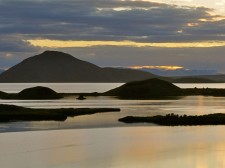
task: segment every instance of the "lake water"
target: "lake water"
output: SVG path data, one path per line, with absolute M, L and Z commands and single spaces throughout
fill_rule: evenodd
M 26 88 L 38 86 L 43 86 L 48 87 L 60 93 L 81 93 L 100 92 L 104 92 L 122 85 L 125 83 L 0 83 L 0 91 L 3 91 L 9 93 L 17 93 L 21 91 Z M 181 83 L 175 83 L 178 87 L 185 88 L 195 88 L 193 87 L 202 88 L 225 88 L 225 83 L 196 83 L 192 84 L 188 83 L 189 84 Z
M 104 92 L 122 85 L 124 83 L 0 83 L 0 91 L 3 91 L 9 93 L 17 93 L 23 90 L 24 89 L 37 86 L 41 86 L 48 87 L 60 93 L 81 93 L 100 92 Z
M 205 126 L 183 127 L 160 127 L 156 126 L 146 127 L 140 127 L 112 128 L 86 129 L 65 130 L 49 131 L 24 132 L 14 133 L 4 133 L 0 134 L 0 167 L 5 168 L 221 168 L 225 167 L 225 139 L 224 126 Z
M 210 168 L 225 167 L 225 126 L 187 126 L 173 127 L 157 126 L 153 124 L 133 124 L 129 125 L 117 122 L 119 118 L 129 115 L 142 116 L 173 113 L 178 114 L 184 114 L 199 115 L 213 113 L 225 113 L 225 98 L 221 97 L 188 96 L 173 100 L 120 100 L 113 97 L 87 97 L 87 100 L 83 101 L 76 100 L 74 96 L 69 96 L 59 100 L 0 100 L 0 104 L 12 104 L 34 108 L 93 107 L 116 107 L 121 108 L 121 112 L 117 113 L 107 113 L 82 116 L 67 119 L 65 122 L 26 122 L 4 123 L 0 123 L 0 167 L 9 168 L 22 168 L 26 167 L 39 168 L 78 168 L 82 167 L 89 168 L 99 168 L 103 167 L 112 168 L 163 168 L 168 167 L 181 168 Z M 34 84 L 14 84 L 10 85 L 4 84 L 0 84 L 0 90 L 11 92 L 17 92 L 27 87 L 40 85 L 50 87 L 59 92 L 103 92 L 107 90 L 122 85 L 120 84 Z M 225 84 L 219 84 L 213 87 L 225 88 Z

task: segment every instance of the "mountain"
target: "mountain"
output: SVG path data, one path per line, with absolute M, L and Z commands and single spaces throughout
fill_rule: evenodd
M 5 83 L 9 82 L 20 83 L 24 83 L 29 82 L 33 83 L 42 82 L 126 82 L 138 80 L 142 80 L 155 77 L 157 76 L 150 73 L 137 70 L 127 69 L 106 68 L 102 68 L 88 62 L 83 61 L 76 58 L 71 55 L 62 52 L 54 51 L 46 51 L 41 54 L 28 58 L 4 72 L 0 76 L 0 82 Z
M 213 70 L 197 70 L 187 69 L 183 68 L 174 70 L 169 70 L 153 68 L 142 68 L 138 69 L 143 71 L 152 73 L 156 75 L 163 76 L 171 77 L 180 76 L 192 76 L 209 75 L 217 75 L 218 73 L 217 71 Z
M 153 79 L 144 80 L 142 81 L 130 82 L 123 85 L 114 89 L 108 91 L 103 94 L 105 95 L 112 96 L 116 96 L 123 99 L 142 99 L 161 98 L 173 96 L 179 96 L 183 95 L 183 90 L 169 82 L 155 78 L 151 78 Z
M 4 70 L 2 69 L 0 69 L 0 74 L 4 72 Z
M 219 81 L 215 80 L 212 80 L 207 78 L 193 77 L 181 77 L 176 79 L 175 80 L 174 78 L 173 83 L 216 83 Z
M 198 77 L 203 78 L 215 81 L 219 82 L 223 82 L 224 84 L 225 80 L 225 74 L 221 74 L 219 75 L 208 75 L 200 76 Z

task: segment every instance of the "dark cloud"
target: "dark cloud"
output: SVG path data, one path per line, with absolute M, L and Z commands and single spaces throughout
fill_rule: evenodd
M 32 47 L 34 46 L 29 45 L 29 43 L 23 40 L 23 36 L 17 35 L 0 35 L 0 52 L 27 52 L 34 51 L 38 48 Z
M 200 48 L 143 48 L 121 47 L 94 47 L 92 48 L 79 48 L 63 49 L 62 51 L 73 54 L 76 57 L 96 64 L 100 66 L 123 66 L 146 65 L 176 65 L 185 67 L 191 69 L 212 69 L 217 70 L 220 72 L 225 73 L 224 63 L 224 59 L 225 47 L 206 48 L 203 50 Z
M 4 67 L 12 65 L 19 62 L 23 59 L 41 52 L 43 49 L 31 46 L 23 40 L 30 39 L 43 38 L 60 40 L 129 40 L 143 42 L 185 42 L 215 40 L 225 40 L 225 20 L 216 20 L 222 16 L 211 15 L 212 9 L 201 7 L 184 7 L 153 2 L 135 1 L 103 0 L 36 0 L 0 0 L 0 67 Z M 225 72 L 223 63 L 225 50 L 223 47 L 218 48 L 196 49 L 191 48 L 179 49 L 175 48 L 171 49 L 146 47 L 139 48 L 123 47 L 94 47 L 88 48 L 63 49 L 63 51 L 68 52 L 78 57 L 102 66 L 119 66 L 142 65 L 150 64 L 151 65 L 179 65 L 196 69 L 210 67 L 210 69 L 215 68 Z M 12 52 L 13 57 L 9 59 L 5 55 Z
M 2 0 L 0 3 L 0 20 L 1 24 L 0 29 L 0 34 L 22 34 L 28 37 L 37 38 L 39 37 L 43 38 L 77 40 L 123 40 L 146 41 L 154 41 L 158 42 L 165 41 L 172 41 L 211 40 L 224 39 L 220 34 L 224 35 L 224 21 L 211 21 L 216 17 L 209 14 L 212 10 L 207 8 L 183 7 L 150 2 L 137 1 L 95 0 L 91 1 L 87 0 L 68 0 L 64 1 L 52 0 L 33 1 L 25 0 L 18 1 L 8 0 Z M 193 27 L 187 26 L 188 23 L 193 23 L 197 25 Z M 125 8 L 128 10 L 114 10 L 114 8 Z M 209 20 L 204 22 L 200 21 L 200 19 Z M 178 33 L 181 29 L 183 33 Z

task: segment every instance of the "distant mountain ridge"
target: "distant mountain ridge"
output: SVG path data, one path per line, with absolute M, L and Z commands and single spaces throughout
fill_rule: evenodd
M 150 73 L 137 70 L 128 69 L 106 68 L 102 68 L 88 62 L 80 60 L 76 58 L 71 55 L 61 52 L 55 51 L 46 51 L 41 54 L 28 58 L 4 72 L 0 76 L 0 83 L 24 83 L 31 82 L 29 83 L 54 82 L 94 82 L 128 82 L 136 80 L 142 80 L 152 78 L 157 76 Z
M 218 75 L 218 72 L 214 70 L 186 70 L 185 68 L 174 70 L 169 70 L 153 68 L 150 69 L 146 68 L 140 68 L 142 69 L 138 69 L 146 72 L 154 73 L 153 74 L 161 76 L 172 77 L 176 76 L 179 77 L 190 76 L 194 76 L 211 75 Z
M 4 70 L 2 69 L 0 69 L 0 74 L 4 72 Z

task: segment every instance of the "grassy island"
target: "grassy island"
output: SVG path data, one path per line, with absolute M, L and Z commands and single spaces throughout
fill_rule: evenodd
M 36 109 L 28 108 L 12 105 L 10 105 L 0 104 L 0 122 L 4 122 L 21 121 L 46 121 L 50 120 L 57 121 L 63 121 L 67 119 L 67 117 L 71 117 L 83 115 L 88 115 L 97 113 L 112 112 L 118 112 L 121 110 L 118 108 L 71 108 L 51 109 Z
M 31 100 L 36 100 L 53 99 L 58 99 L 62 98 L 62 95 L 49 88 L 40 86 L 36 86 L 38 87 L 34 87 L 25 89 L 18 93 L 14 94 L 15 93 L 10 93 L 0 92 L 0 98 L 5 99 L 14 99 Z
M 102 95 L 111 96 L 115 96 L 121 99 L 170 99 L 179 98 L 185 96 L 200 96 L 198 95 L 207 96 L 218 96 L 225 97 L 225 89 L 202 88 L 198 88 L 184 89 L 180 88 L 169 82 L 160 79 L 154 78 L 146 80 L 127 83 L 121 86 L 103 93 Z
M 199 116 L 195 116 L 189 115 L 191 116 L 183 115 L 176 115 L 172 113 L 173 114 L 168 114 L 165 116 L 160 115 L 154 116 L 145 117 L 133 116 L 129 116 L 122 118 L 119 119 L 120 122 L 129 123 L 152 123 L 165 126 L 183 126 L 206 125 L 225 125 L 225 114 L 219 113 L 204 115 Z
M 159 99 L 171 97 L 182 96 L 184 95 L 184 93 L 182 89 L 176 86 L 169 82 L 155 78 L 152 78 L 154 79 L 150 79 L 141 81 L 130 82 L 125 84 L 121 86 L 103 93 L 103 95 L 110 96 L 117 96 L 118 98 L 125 99 Z

